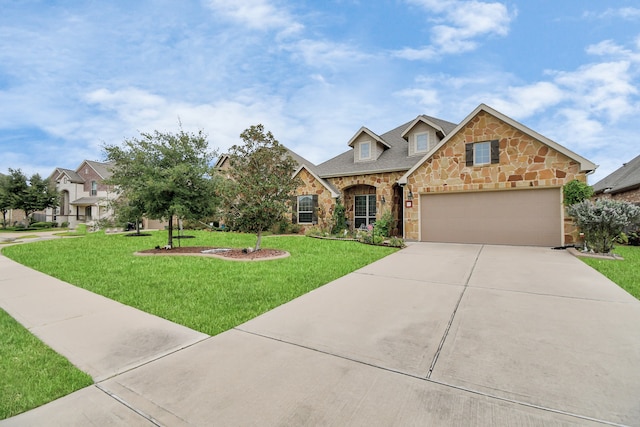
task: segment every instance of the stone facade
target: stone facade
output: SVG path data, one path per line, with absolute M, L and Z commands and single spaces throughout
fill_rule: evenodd
M 317 226 L 324 228 L 330 227 L 334 208 L 335 206 L 335 200 L 332 196 L 331 191 L 327 188 L 305 169 L 304 168 L 300 170 L 297 176 L 300 179 L 302 183 L 295 191 L 296 196 L 307 195 L 318 195 L 318 210 L 317 214 L 318 218 L 318 222 Z M 299 224 L 301 227 L 301 231 L 304 232 L 306 228 L 315 225 L 313 224 Z M 296 211 L 291 214 L 296 216 Z
M 537 187 L 561 187 L 566 183 L 574 179 L 586 182 L 586 175 L 580 171 L 579 163 L 505 122 L 482 110 L 430 158 L 410 175 L 407 180 L 407 193 L 409 189 L 414 193 L 413 207 L 405 209 L 405 235 L 407 239 L 419 239 L 419 194 L 438 192 L 465 192 Z M 465 144 L 492 140 L 499 140 L 499 163 L 480 166 L 466 166 Z M 571 220 L 565 220 L 565 243 L 574 242 L 578 236 Z
M 340 192 L 341 201 L 346 209 L 347 222 L 354 225 L 354 196 L 364 194 L 376 194 L 376 217 L 380 218 L 383 212 L 390 209 L 395 218 L 399 218 L 397 203 L 393 203 L 399 190 L 395 183 L 403 175 L 404 171 L 395 172 L 327 178 L 327 182 Z M 322 228 L 331 228 L 333 220 L 332 216 L 336 201 L 331 192 L 310 173 L 303 168 L 297 176 L 303 184 L 297 188 L 295 195 L 318 195 L 318 226 Z M 304 229 L 312 224 L 300 224 Z

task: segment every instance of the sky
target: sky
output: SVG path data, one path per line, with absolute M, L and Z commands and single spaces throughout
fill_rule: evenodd
M 591 185 L 640 154 L 640 6 L 636 0 L 516 0 L 512 1 L 412 0 L 235 0 L 62 0 L 58 1 L 0 0 L 0 173 L 12 168 L 48 177 L 56 167 L 76 169 L 84 159 L 104 161 L 104 145 L 118 144 L 149 131 L 205 130 L 212 150 L 222 153 L 232 145 L 241 143 L 240 132 L 261 122 L 283 144 L 317 165 L 349 149 L 347 142 L 363 125 L 379 135 L 423 114 L 458 123 L 482 102 L 599 165 L 588 181 Z

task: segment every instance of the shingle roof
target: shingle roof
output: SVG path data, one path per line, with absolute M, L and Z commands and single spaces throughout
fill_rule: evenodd
M 101 163 L 103 162 L 92 161 L 86 160 L 86 164 L 87 162 L 103 179 L 107 179 L 111 177 L 112 173 L 111 169 L 114 164 L 113 162 Z
M 68 169 L 62 168 L 58 168 L 57 170 L 67 175 L 70 181 L 74 183 L 82 183 L 85 181 L 84 180 L 76 171 Z
M 640 154 L 632 160 L 610 174 L 592 186 L 596 194 L 609 190 L 610 193 L 616 193 L 630 190 L 636 187 L 640 187 Z
M 347 151 L 317 166 L 317 172 L 320 177 L 329 177 L 376 173 L 383 172 L 408 170 L 423 157 L 421 156 L 408 156 L 408 142 L 401 136 L 408 126 L 416 120 L 414 119 L 395 128 L 379 136 L 390 146 L 375 161 L 367 162 L 354 162 L 353 150 Z M 441 126 L 446 135 L 456 127 L 456 124 L 439 119 L 424 115 L 419 116 Z

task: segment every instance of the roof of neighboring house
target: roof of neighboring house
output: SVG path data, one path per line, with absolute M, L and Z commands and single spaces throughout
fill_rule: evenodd
M 597 165 L 582 157 L 563 146 L 538 133 L 518 122 L 490 107 L 484 104 L 481 104 L 472 112 L 446 136 L 422 158 L 412 166 L 413 167 L 398 180 L 399 184 L 406 184 L 408 177 L 419 167 L 425 162 L 439 149 L 444 145 L 476 116 L 483 111 L 493 116 L 557 151 L 565 155 L 580 164 L 580 170 L 586 172 L 590 172 L 596 169 Z
M 99 162 L 95 161 L 85 160 L 80 166 L 77 170 L 81 170 L 82 164 L 86 163 L 94 169 L 98 174 L 101 178 L 106 179 L 110 178 L 113 175 L 111 170 L 114 164 L 113 162 Z
M 347 151 L 317 166 L 317 172 L 319 176 L 325 178 L 332 177 L 408 170 L 420 160 L 422 156 L 409 156 L 408 142 L 402 137 L 405 131 L 420 119 L 437 125 L 445 135 L 455 128 L 456 124 L 421 114 L 416 118 L 393 129 L 379 136 L 388 148 L 375 161 L 363 162 L 355 162 L 352 150 Z M 367 128 L 361 128 L 349 142 L 352 144 L 354 139 Z
M 76 205 L 83 206 L 94 205 L 100 201 L 104 200 L 104 198 L 102 197 L 82 197 L 80 198 L 75 200 L 71 202 L 70 201 L 70 205 Z
M 82 183 L 85 181 L 84 180 L 76 171 L 68 169 L 62 168 L 56 168 L 56 170 L 52 173 L 51 177 L 53 178 L 56 174 L 55 178 L 59 180 L 59 176 L 63 174 L 67 176 L 70 182 L 77 183 Z
M 637 187 L 640 187 L 640 154 L 628 163 L 624 163 L 621 167 L 593 185 L 593 189 L 596 194 L 604 192 L 617 193 L 631 190 Z

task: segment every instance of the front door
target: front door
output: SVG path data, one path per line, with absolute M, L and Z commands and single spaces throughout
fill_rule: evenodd
M 374 223 L 376 218 L 376 196 L 374 193 L 369 195 L 355 195 L 354 223 L 355 229 Z

